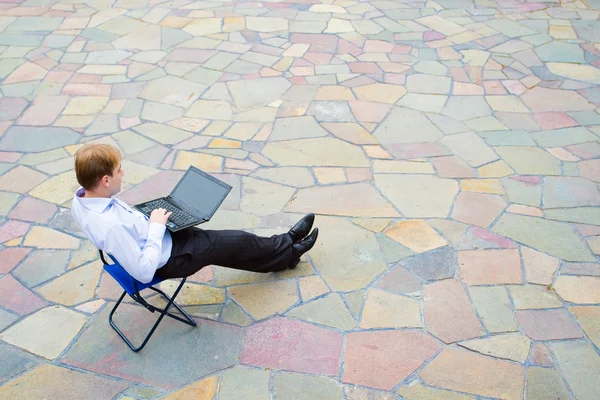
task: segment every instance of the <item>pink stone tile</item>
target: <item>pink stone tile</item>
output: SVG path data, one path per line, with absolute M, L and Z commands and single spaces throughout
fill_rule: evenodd
M 0 162 L 8 162 L 10 163 L 18 161 L 21 158 L 22 154 L 13 152 L 0 152 Z
M 502 83 L 507 90 L 512 94 L 517 95 L 524 93 L 527 89 L 522 83 L 517 80 L 506 80 L 502 81 Z
M 387 115 L 389 111 L 391 106 L 387 104 L 370 102 L 360 101 L 348 101 L 349 105 L 356 119 L 360 122 L 373 122 L 377 123 L 382 121 Z
M 455 82 L 453 88 L 453 95 L 484 95 L 484 88 L 479 85 L 469 83 Z
M 263 77 L 272 77 L 281 76 L 283 73 L 279 71 L 269 68 L 265 68 L 267 67 L 260 69 L 260 76 Z
M 583 338 L 583 333 L 577 324 L 571 319 L 567 310 L 563 308 L 548 310 L 520 310 L 516 311 L 516 317 L 527 336 L 534 340 L 556 340 L 578 338 Z
M 350 54 L 356 56 L 362 53 L 361 49 L 355 45 L 345 40 L 341 39 L 339 40 L 338 49 L 338 54 L 342 55 L 345 54 Z
M 246 79 L 257 79 L 261 77 L 259 73 L 249 73 L 251 74 L 246 74 L 241 78 Z M 301 67 L 304 68 L 308 68 L 306 67 Z M 312 67 L 311 68 L 312 70 Z
M 53 68 L 57 65 L 56 61 L 48 57 L 44 57 L 36 61 L 36 64 L 40 66 L 45 69 L 49 70 Z
M 412 48 L 411 46 L 405 45 L 396 45 L 394 48 L 393 53 L 398 54 L 408 54 L 411 52 Z
M 470 79 L 472 83 L 479 84 L 481 84 L 483 80 L 483 71 L 482 67 L 465 66 L 465 70 Z
M 43 95 L 35 98 L 31 107 L 26 110 L 22 117 L 18 120 L 18 124 L 20 125 L 43 126 L 52 124 L 60 114 L 67 103 L 69 96 L 47 96 Z
M 91 84 L 100 83 L 102 79 L 102 75 L 95 75 L 87 74 L 75 73 L 72 77 L 69 82 L 74 84 L 77 83 L 87 83 Z
M 593 236 L 600 235 L 600 226 L 591 225 L 579 224 L 575 224 L 576 228 L 581 235 L 585 237 L 588 236 Z
M 396 157 L 402 159 L 427 158 L 432 157 L 447 156 L 452 154 L 446 147 L 437 142 L 433 142 L 429 143 L 394 143 L 389 145 L 390 152 Z
M 442 34 L 436 31 L 425 31 L 423 37 L 425 41 L 439 40 L 444 38 L 446 37 Z
M 388 42 L 377 40 L 366 40 L 363 48 L 364 52 L 381 53 L 387 53 L 391 52 L 394 48 L 396 44 Z
M 304 56 L 303 58 L 308 61 L 315 65 L 328 65 L 330 62 L 333 56 L 329 54 L 323 53 L 319 53 L 307 52 Z
M 454 67 L 450 68 L 450 75 L 456 83 L 457 82 L 461 82 L 467 83 L 471 82 L 466 72 L 463 68 L 457 67 Z
M 553 364 L 552 357 L 550 351 L 546 345 L 541 343 L 534 343 L 532 349 L 530 357 L 530 363 L 534 365 L 546 366 L 550 367 L 554 365 Z
M 235 169 L 250 170 L 254 170 L 258 168 L 259 166 L 255 163 L 249 160 L 239 160 L 235 159 L 227 158 L 225 162 L 225 167 L 228 168 Z
M 576 155 L 584 159 L 587 159 L 600 157 L 600 143 L 596 142 L 589 142 L 581 144 L 574 145 L 566 147 L 567 150 Z
M 429 359 L 438 352 L 441 346 L 435 339 L 423 332 L 407 331 L 373 331 L 369 332 L 353 332 L 347 335 L 346 343 L 344 373 L 342 377 L 342 382 L 386 390 L 390 390 L 420 367 Z
M 3 84 L 9 84 L 42 80 L 44 78 L 48 71 L 44 68 L 34 63 L 30 62 L 26 62 L 15 69 L 9 76 L 4 79 Z
M 472 235 L 472 239 L 480 243 L 484 243 L 488 245 L 486 248 L 493 247 L 493 248 L 516 249 L 517 247 L 516 243 L 513 241 L 504 237 L 488 231 L 475 226 L 470 228 L 470 235 Z M 466 249 L 477 248 L 477 246 L 473 247 L 462 247 L 468 244 L 470 238 L 466 237 L 461 244 L 461 249 Z
M 296 85 L 306 85 L 307 83 L 305 78 L 303 77 L 291 77 L 287 79 L 293 84 Z
M 192 275 L 188 277 L 188 281 L 193 282 L 206 283 L 211 283 L 214 277 L 214 267 L 212 266 L 206 266 L 199 271 Z
M 556 148 L 547 148 L 546 150 L 557 158 L 563 161 L 573 162 L 578 161 L 581 159 L 563 148 L 558 147 Z
M 7 248 L 0 250 L 0 274 L 6 274 L 10 272 L 24 257 L 28 255 L 31 249 L 25 248 L 18 248 Z
M 535 120 L 542 129 L 556 129 L 568 127 L 578 126 L 578 123 L 567 114 L 559 112 L 546 112 L 544 113 L 535 113 L 533 116 Z
M 296 320 L 280 317 L 276 317 L 254 325 L 247 329 L 242 352 L 240 359 L 241 363 L 271 369 L 280 369 L 299 372 L 332 376 L 337 376 L 339 370 L 342 347 L 342 337 L 340 333 Z
M 70 83 L 66 84 L 61 93 L 66 95 L 85 96 L 92 96 L 109 97 L 111 93 L 111 85 L 95 84 L 76 84 Z
M 280 56 L 283 52 L 283 50 L 275 47 L 263 45 L 261 44 L 257 44 L 252 47 L 252 50 L 259 53 L 277 56 Z
M 370 77 L 363 75 L 360 76 L 343 82 L 342 81 L 342 86 L 348 87 L 352 88 L 365 85 L 367 85 L 377 82 Z
M 138 125 L 142 122 L 141 121 L 139 117 L 121 117 L 119 118 L 120 128 L 123 130 L 127 129 L 134 126 Z
M 457 280 L 443 280 L 437 282 L 425 285 L 423 291 L 423 305 L 425 325 L 426 330 L 433 334 L 446 343 L 451 343 L 484 335 L 483 329 L 477 317 L 467 294 L 465 290 Z
M 507 92 L 504 88 L 500 81 L 484 81 L 484 87 L 487 95 L 500 95 L 507 94 Z
M 507 212 L 508 212 L 516 214 L 527 215 L 539 217 L 543 217 L 543 213 L 541 209 L 537 207 L 534 207 L 516 204 L 511 204 L 507 210 Z
M 378 65 L 376 63 L 370 62 L 350 62 L 349 65 L 350 69 L 352 73 L 380 73 L 382 72 Z
M 406 81 L 406 75 L 404 74 L 400 74 L 386 73 L 385 76 L 384 81 L 387 83 L 401 85 L 405 85 Z
M 291 67 L 312 67 L 313 65 L 313 64 L 301 58 L 295 58 L 293 63 L 292 63 Z
M 0 244 L 5 242 L 21 236 L 25 234 L 29 228 L 30 224 L 18 221 L 9 220 L 3 224 L 0 228 Z
M 39 298 L 32 292 L 21 284 L 9 274 L 4 276 L 0 280 L 0 305 L 1 306 L 22 315 L 28 314 L 46 306 L 47 302 Z
M 455 156 L 448 156 L 444 157 L 436 157 L 431 159 L 433 165 L 437 171 L 440 178 L 477 178 L 478 175 L 475 169 L 471 167 L 461 159 Z
M 57 209 L 56 205 L 31 197 L 26 197 L 15 206 L 9 215 L 10 218 L 32 222 L 47 223 L 53 216 Z
M 464 191 L 460 193 L 455 201 L 455 205 L 452 214 L 452 218 L 461 222 L 486 228 L 503 212 L 507 204 L 506 200 L 501 196 L 482 193 Z
M 68 81 L 71 77 L 73 74 L 73 72 L 67 71 L 50 71 L 46 76 L 45 81 L 47 82 L 58 83 L 63 83 Z
M 313 34 L 293 33 L 290 39 L 290 43 L 296 43 L 324 45 L 330 45 L 334 46 L 337 45 L 337 35 L 319 34 Z
M 250 49 L 251 47 L 250 45 L 238 43 L 230 42 L 222 42 L 217 48 L 218 50 L 235 53 L 241 54 L 244 53 Z
M 12 125 L 13 121 L 0 121 L 0 135 L 1 135 Z
M 460 278 L 462 282 L 468 285 L 516 284 L 521 284 L 523 281 L 521 262 L 518 250 L 514 249 L 491 249 L 489 250 L 473 250 L 459 251 L 458 256 Z
M 600 182 L 600 159 L 594 159 L 592 160 L 580 161 L 577 165 L 581 174 L 583 177 L 595 182 Z
M 14 120 L 20 115 L 23 110 L 27 107 L 28 103 L 25 99 L 18 97 L 2 97 L 0 100 L 0 121 Z
M 350 183 L 354 182 L 369 181 L 373 178 L 372 177 L 370 170 L 367 168 L 347 168 L 346 171 L 347 178 Z

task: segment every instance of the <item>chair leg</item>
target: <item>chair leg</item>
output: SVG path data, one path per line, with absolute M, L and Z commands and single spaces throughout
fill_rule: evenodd
M 125 290 L 113 308 L 109 316 L 109 323 L 130 348 L 133 352 L 138 352 L 145 346 L 156 329 L 166 314 L 170 317 L 192 326 L 197 326 L 197 323 L 178 305 L 174 301 L 186 280 L 184 278 L 174 293 L 172 297 L 167 296 L 165 293 L 158 289 L 151 287 L 153 290 L 158 292 L 166 298 L 169 301 L 164 309 L 160 309 L 154 306 L 149 305 L 153 312 L 156 311 L 160 312 L 161 314 L 146 337 L 143 342 L 139 347 L 135 347 L 124 334 L 115 324 L 113 321 L 113 316 L 126 294 Z M 184 315 L 185 319 L 170 313 L 168 311 L 172 304 Z

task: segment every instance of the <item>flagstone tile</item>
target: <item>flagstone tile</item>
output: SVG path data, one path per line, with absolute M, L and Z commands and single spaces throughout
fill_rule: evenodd
M 408 298 L 389 293 L 378 289 L 369 289 L 367 295 L 360 323 L 360 327 L 365 329 L 378 328 L 418 328 L 422 326 L 420 311 L 420 304 L 418 300 Z
M 0 279 L 0 287 L 2 290 L 3 296 L 0 300 L 0 305 L 10 310 L 22 315 L 31 313 L 46 306 L 47 302 L 39 298 L 29 290 L 22 285 L 10 275 L 6 275 Z
M 446 343 L 451 343 L 484 335 L 482 326 L 477 317 L 467 294 L 458 281 L 452 280 L 445 280 L 425 285 L 423 289 L 423 310 L 425 325 L 425 329 L 438 337 Z
M 553 287 L 557 294 L 564 300 L 573 303 L 578 303 L 582 304 L 589 303 L 594 304 L 600 302 L 600 294 L 599 290 L 600 286 L 600 278 L 596 277 L 580 276 L 561 276 L 556 279 L 556 281 Z
M 596 346 L 600 343 L 600 307 L 596 306 L 576 306 L 568 308 L 570 312 L 575 315 L 577 321 L 585 333 Z
M 11 344 L 24 349 L 32 353 L 51 360 L 57 358 L 79 332 L 87 321 L 87 318 L 80 314 L 63 307 L 49 307 L 38 311 L 3 332 L 0 336 L 4 341 Z M 51 336 L 47 332 L 55 332 Z
M 567 310 L 563 308 L 558 309 L 544 310 L 520 310 L 516 311 L 516 316 L 523 330 L 527 336 L 534 340 L 554 340 L 578 338 L 583 337 L 583 333 L 578 325 L 571 319 Z
M 423 332 L 394 330 L 395 331 L 378 331 L 356 332 L 348 334 L 345 344 L 345 361 L 344 372 L 342 376 L 342 382 L 386 390 L 390 390 L 420 367 L 429 359 L 438 352 L 441 346 L 435 339 Z
M 440 354 L 418 374 L 425 383 L 441 388 L 490 397 L 518 400 L 521 399 L 525 383 L 525 368 L 517 364 L 481 355 L 452 346 L 444 348 Z M 494 385 L 489 385 L 489 382 L 494 382 Z
M 343 397 L 342 388 L 339 382 L 330 378 L 283 372 L 274 376 L 274 392 L 277 399 L 286 400 L 292 400 L 296 398 L 298 393 L 302 393 L 308 398 L 319 400 L 341 400 Z
M 344 330 L 350 330 L 356 326 L 356 322 L 350 313 L 339 294 L 330 294 L 306 304 L 301 305 L 288 312 L 287 316 L 295 317 L 307 321 Z
M 31 288 L 43 282 L 60 275 L 64 272 L 69 256 L 69 252 L 65 250 L 34 250 L 13 272 L 14 276 L 27 286 Z
M 67 397 L 85 398 L 99 400 L 114 397 L 127 388 L 130 383 L 118 381 L 53 365 L 41 365 L 31 370 L 0 388 L 0 396 L 7 398 L 29 398 L 50 397 L 54 398 Z M 64 385 L 67 381 L 70 385 Z
M 437 399 L 456 400 L 473 400 L 475 397 L 445 390 L 425 386 L 417 380 L 414 380 L 409 383 L 401 387 L 397 392 L 403 399 L 410 400 L 416 400 L 420 399 L 431 400 Z
M 258 366 L 267 368 L 332 376 L 337 376 L 339 367 L 342 348 L 342 338 L 340 334 L 334 331 L 322 328 L 303 322 L 281 317 L 276 317 L 249 327 L 244 340 L 244 346 L 240 360 L 242 364 Z
M 257 284 L 238 286 L 229 288 L 229 295 L 246 310 L 251 315 L 257 319 L 263 319 L 272 315 L 284 312 L 299 301 L 296 285 L 290 281 L 277 281 L 277 282 L 255 283 Z M 276 297 L 278 301 L 273 301 Z
M 550 347 L 557 361 L 558 366 L 575 397 L 580 398 L 593 398 L 599 389 L 598 382 L 592 379 L 595 373 L 600 367 L 600 358 L 589 343 L 585 341 L 578 340 L 558 343 L 551 343 Z
M 27 256 L 31 250 L 26 248 L 5 248 L 0 251 L 0 274 L 7 274 Z
M 458 196 L 455 202 L 452 214 L 452 218 L 461 222 L 479 226 L 486 229 L 506 208 L 507 204 L 503 197 L 494 195 L 471 192 L 461 192 Z

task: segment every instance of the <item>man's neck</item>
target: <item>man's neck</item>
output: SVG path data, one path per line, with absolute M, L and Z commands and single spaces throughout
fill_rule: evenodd
M 110 198 L 113 197 L 105 193 L 102 193 L 98 191 L 90 191 L 84 190 L 84 192 L 82 196 L 80 197 L 85 198 Z

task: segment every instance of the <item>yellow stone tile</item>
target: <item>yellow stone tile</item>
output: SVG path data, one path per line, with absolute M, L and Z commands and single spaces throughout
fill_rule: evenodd
M 499 180 L 493 179 L 466 179 L 461 181 L 461 190 L 484 193 L 500 194 L 504 194 L 504 190 Z
M 72 98 L 64 110 L 63 114 L 68 115 L 83 115 L 96 114 L 102 111 L 108 102 L 109 98 L 107 97 L 85 96 L 81 96 Z
M 2 243 L 6 246 L 9 247 L 13 247 L 18 246 L 21 244 L 23 237 L 24 236 L 19 236 L 21 237 L 18 237 L 9 241 Z
M 299 297 L 295 281 L 291 280 L 281 280 L 283 281 L 268 282 L 230 287 L 228 290 L 230 296 L 247 311 L 250 315 L 256 319 L 262 319 L 283 312 L 299 301 Z
M 380 219 L 353 219 L 353 222 L 359 225 L 364 228 L 369 230 L 375 233 L 379 233 L 388 226 L 391 220 L 387 219 Z
M 515 174 L 514 170 L 503 160 L 500 160 L 478 168 L 479 175 L 484 178 L 500 178 L 508 176 Z
M 217 137 L 211 141 L 208 147 L 211 148 L 241 148 L 241 142 L 233 140 L 227 139 L 225 139 Z
M 78 145 L 74 145 L 66 146 L 65 149 L 69 154 L 74 155 L 77 151 L 80 148 L 84 146 L 81 144 L 76 144 Z
M 32 190 L 29 194 L 34 197 L 57 204 L 62 204 L 72 198 L 79 185 L 78 185 L 74 171 L 69 171 L 53 177 L 47 180 Z
M 251 139 L 257 133 L 261 126 L 261 123 L 235 123 L 225 134 L 226 137 L 239 140 L 244 141 Z
M 165 397 L 163 400 L 212 400 L 215 395 L 217 390 L 218 376 L 213 376 L 187 386 Z
M 200 133 L 203 135 L 210 136 L 220 136 L 231 124 L 230 122 L 224 121 L 214 121 Z
M 41 248 L 64 249 L 75 249 L 79 248 L 80 240 L 74 237 L 55 230 L 50 228 L 38 226 L 34 226 L 25 237 L 24 246 Z
M 362 86 L 354 89 L 355 93 L 360 100 L 391 104 L 397 102 L 407 91 L 403 86 L 379 83 Z
M 192 165 L 206 172 L 222 172 L 223 158 L 221 157 L 208 154 L 197 153 L 185 151 L 180 151 L 177 155 L 172 169 L 181 170 L 187 170 Z
M 224 18 L 224 22 L 223 29 L 224 32 L 229 32 L 240 31 L 245 29 L 245 18 L 243 17 L 227 17 L 229 18 Z
M 95 117 L 94 115 L 84 116 L 70 116 L 66 115 L 68 116 L 63 116 L 58 119 L 54 124 L 54 126 L 63 127 L 78 128 L 82 128 L 86 127 L 91 124 Z
M 182 28 L 194 19 L 190 18 L 174 16 L 167 16 L 167 17 L 163 19 L 160 23 L 161 27 L 162 26 L 173 28 Z
M 350 88 L 348 88 L 341 86 L 321 86 L 316 95 L 315 100 L 356 100 Z
M 572 27 L 566 26 L 550 26 L 549 31 L 550 36 L 554 37 L 556 39 L 561 39 L 565 40 L 572 39 L 578 39 L 577 34 Z
M 314 172 L 320 184 L 325 184 L 345 182 L 346 179 L 343 168 L 314 168 Z
M 363 148 L 369 157 L 373 158 L 382 159 L 392 159 L 392 157 L 389 153 L 379 146 L 363 146 Z
M 423 220 L 408 220 L 404 221 L 398 222 L 385 232 L 386 235 L 404 246 L 409 248 L 415 252 L 419 253 L 435 249 L 447 245 L 446 241 L 432 228 Z
M 126 99 L 113 99 L 115 100 L 110 100 L 108 104 L 106 106 L 103 112 L 105 114 L 117 114 L 121 112 L 126 103 Z
M 286 71 L 289 69 L 295 59 L 292 57 L 284 57 L 280 60 L 274 65 L 271 68 L 281 72 Z
M 211 286 L 186 282 L 181 292 L 177 298 L 178 304 L 183 305 L 197 305 L 220 304 L 225 301 L 225 289 L 221 288 L 216 288 Z M 167 295 L 171 296 L 177 288 L 180 282 L 168 280 L 161 283 L 160 287 Z
M 299 279 L 299 284 L 300 292 L 302 297 L 302 301 L 305 302 L 314 298 L 330 291 L 324 281 L 318 276 L 314 275 L 315 276 L 304 277 Z

